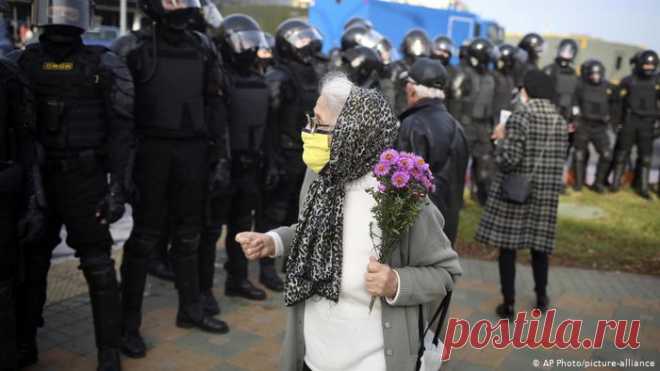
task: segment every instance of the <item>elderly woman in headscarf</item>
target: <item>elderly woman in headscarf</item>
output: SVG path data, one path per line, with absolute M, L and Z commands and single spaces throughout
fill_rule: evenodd
M 383 151 L 395 145 L 399 126 L 386 99 L 376 91 L 355 87 L 342 74 L 332 74 L 325 78 L 310 127 L 314 133 L 302 133 L 305 145 L 303 158 L 309 167 L 300 197 L 301 209 L 297 225 L 279 228 L 266 234 L 247 232 L 237 235 L 247 257 L 253 260 L 261 257 L 284 255 L 286 260 L 285 305 L 289 308 L 288 321 L 281 357 L 280 370 L 287 371 L 359 371 L 398 371 L 415 369 L 419 344 L 418 323 L 419 305 L 423 307 L 424 321 L 428 321 L 434 305 L 441 301 L 454 286 L 454 280 L 462 273 L 457 256 L 443 231 L 444 216 L 428 201 L 410 230 L 402 236 L 398 249 L 387 264 L 378 264 L 370 237 L 370 224 L 376 220 L 370 211 L 375 204 L 367 189 L 378 187 L 371 171 Z M 378 297 L 371 312 L 368 307 L 372 296 Z

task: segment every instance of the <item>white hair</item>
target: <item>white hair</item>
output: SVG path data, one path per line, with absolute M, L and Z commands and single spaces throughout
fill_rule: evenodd
M 416 94 L 420 98 L 436 98 L 445 99 L 445 94 L 443 90 L 435 88 L 431 88 L 423 85 L 413 84 L 412 85 Z
M 324 76 L 321 82 L 320 95 L 324 97 L 328 110 L 333 114 L 333 122 L 339 116 L 349 96 L 354 85 L 347 77 L 344 73 L 338 72 L 330 72 Z

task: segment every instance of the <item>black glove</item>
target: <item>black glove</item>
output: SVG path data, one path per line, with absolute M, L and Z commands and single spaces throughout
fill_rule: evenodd
M 102 224 L 112 224 L 121 218 L 125 211 L 126 198 L 120 183 L 113 182 L 111 183 L 109 193 L 98 203 L 96 215 L 97 221 Z
M 19 242 L 21 246 L 37 244 L 44 236 L 47 225 L 47 219 L 45 210 L 40 206 L 37 197 L 33 195 L 29 198 L 26 212 L 22 218 L 18 221 L 18 234 Z
M 230 191 L 231 183 L 231 169 L 229 161 L 226 159 L 220 159 L 216 164 L 211 172 L 209 178 L 208 189 L 209 193 L 214 194 L 228 193 Z

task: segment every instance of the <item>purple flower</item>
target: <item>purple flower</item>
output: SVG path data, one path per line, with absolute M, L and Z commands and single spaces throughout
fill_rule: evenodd
M 378 191 L 381 193 L 385 193 L 387 189 L 385 185 L 386 184 L 380 183 L 378 185 Z
M 391 179 L 393 185 L 397 188 L 401 188 L 405 187 L 408 183 L 410 178 L 409 174 L 403 171 L 398 171 L 393 174 L 393 175 Z
M 390 164 L 386 162 L 382 161 L 378 163 L 377 163 L 374 168 L 373 170 L 374 174 L 378 177 L 386 176 L 389 173 L 390 169 Z
M 398 158 L 397 164 L 400 170 L 406 171 L 409 172 L 414 168 L 414 159 L 409 156 L 411 155 L 400 155 L 399 160 Z
M 414 159 L 415 165 L 421 168 L 425 165 L 429 166 L 428 165 L 425 161 L 421 156 L 415 156 Z
M 399 153 L 396 150 L 392 149 L 388 149 L 382 153 L 380 157 L 380 161 L 389 164 L 393 164 L 397 161 L 399 157 Z
M 432 182 L 427 178 L 422 178 L 421 181 L 422 185 L 428 190 L 426 191 L 433 193 L 432 189 L 434 189 L 434 186 Z
M 424 178 L 424 173 L 419 169 L 420 168 L 416 166 L 411 169 L 410 174 L 416 180 L 421 182 L 421 179 Z

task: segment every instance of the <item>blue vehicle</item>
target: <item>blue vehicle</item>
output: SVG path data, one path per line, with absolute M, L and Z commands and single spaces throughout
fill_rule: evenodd
M 326 53 L 333 48 L 339 47 L 344 24 L 352 17 L 360 17 L 370 20 L 373 24 L 375 29 L 389 39 L 394 47 L 398 48 L 406 32 L 413 28 L 421 28 L 425 30 L 431 39 L 443 34 L 451 38 L 455 45 L 461 45 L 464 41 L 477 36 L 484 36 L 496 42 L 504 38 L 504 30 L 496 22 L 482 20 L 474 13 L 452 9 L 437 9 L 390 2 L 379 0 L 342 0 L 341 2 L 331 1 L 316 1 L 309 11 L 309 20 L 323 35 L 325 39 L 323 49 Z
M 108 47 L 110 47 L 112 43 L 115 39 L 119 37 L 120 30 L 116 27 L 108 26 L 100 26 L 95 28 L 91 29 L 84 33 L 82 37 L 83 41 L 86 45 L 98 45 Z

